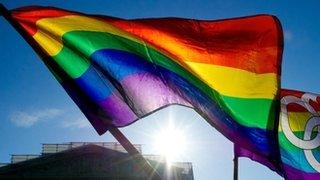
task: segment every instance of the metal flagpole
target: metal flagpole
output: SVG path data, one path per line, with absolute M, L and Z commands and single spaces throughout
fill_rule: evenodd
M 239 159 L 237 155 L 234 155 L 233 163 L 234 167 L 232 168 L 234 168 L 233 173 L 233 180 L 238 180 L 238 159 Z
M 133 159 L 137 160 L 138 164 L 142 166 L 145 170 L 150 179 L 161 179 L 160 175 L 158 173 L 151 165 L 141 154 L 134 146 L 123 134 L 118 128 L 114 127 L 109 127 L 108 129 L 110 132 L 117 140 L 126 150 L 131 156 Z
M 140 153 L 133 145 L 121 132 L 118 128 L 114 127 L 109 127 L 108 129 L 110 132 L 125 149 L 130 155 L 133 159 L 137 160 L 137 161 L 144 169 L 147 174 L 150 178 L 151 179 L 161 179 L 160 175 L 158 173 L 150 164 Z M 20 24 L 13 19 L 10 13 L 3 4 L 0 3 L 0 16 L 3 16 L 14 28 L 24 39 L 33 49 L 40 57 L 44 59 L 45 58 L 49 56 L 42 50 L 42 49 L 38 44 L 23 28 Z

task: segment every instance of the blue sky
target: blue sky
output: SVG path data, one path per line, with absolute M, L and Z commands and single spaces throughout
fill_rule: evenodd
M 56 143 L 74 141 L 110 141 L 114 140 L 109 133 L 99 136 L 90 125 L 75 105 L 56 81 L 33 51 L 4 19 L 0 17 L 0 133 L 0 162 L 8 162 L 11 154 L 28 153 L 32 154 L 41 152 L 41 143 Z M 28 0 L 6 1 L 0 0 L 9 9 L 27 5 L 50 5 L 88 13 L 101 14 L 126 18 L 164 17 L 169 16 L 202 19 L 218 19 L 260 14 L 273 14 L 279 18 L 283 26 L 285 38 L 285 45 L 282 68 L 282 87 L 320 93 L 320 82 L 318 74 L 320 65 L 320 20 L 319 2 L 315 1 L 241 1 L 175 1 L 120 1 L 70 1 Z M 155 153 L 150 135 L 161 128 L 161 125 L 167 124 L 170 119 L 180 127 L 184 128 L 188 141 L 188 146 L 180 160 L 193 162 L 195 177 L 200 180 L 213 179 L 232 179 L 232 144 L 218 132 L 207 124 L 200 116 L 191 110 L 181 107 L 170 107 L 145 118 L 130 126 L 122 129 L 132 142 L 144 144 L 144 153 Z M 282 179 L 280 177 L 268 169 L 246 159 L 240 159 L 240 179 Z

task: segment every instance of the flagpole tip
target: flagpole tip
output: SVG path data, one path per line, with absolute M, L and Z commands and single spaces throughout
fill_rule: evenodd
M 5 9 L 5 7 L 1 2 L 0 4 L 0 16 L 2 16 Z
M 1 3 L 0 4 L 0 16 L 5 16 L 6 13 L 8 13 L 8 11 L 6 7 Z

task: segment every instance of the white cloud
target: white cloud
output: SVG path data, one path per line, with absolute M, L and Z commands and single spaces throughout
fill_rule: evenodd
M 51 119 L 56 117 L 62 114 L 63 112 L 62 110 L 51 108 L 52 109 L 37 110 L 39 111 L 30 112 L 16 111 L 11 114 L 9 118 L 10 118 L 10 121 L 19 127 L 29 127 L 41 121 Z
M 90 123 L 89 122 L 86 118 L 82 117 L 74 120 L 66 120 L 62 122 L 62 126 L 65 128 L 85 128 L 90 127 Z
M 50 109 L 46 109 L 34 111 L 16 111 L 10 114 L 9 118 L 11 122 L 15 125 L 19 127 L 26 127 L 24 128 L 30 127 L 37 123 L 48 120 L 53 119 L 59 116 L 62 116 L 58 118 L 57 123 L 61 124 L 60 128 L 61 127 L 66 128 L 73 128 L 77 129 L 86 128 L 90 127 L 90 124 L 88 120 L 83 116 L 79 116 L 70 112 L 68 113 L 59 109 L 51 108 Z

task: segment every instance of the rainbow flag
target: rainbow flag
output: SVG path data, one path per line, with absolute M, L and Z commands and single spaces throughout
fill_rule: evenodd
M 247 157 L 264 165 L 275 171 L 286 179 L 295 180 L 295 179 L 304 180 L 309 180 L 320 179 L 320 112 L 320 95 L 293 90 L 281 89 L 281 108 L 278 127 L 278 131 L 279 153 L 278 157 L 270 158 L 265 157 L 239 146 L 235 146 L 235 157 Z
M 266 156 L 273 154 L 274 136 L 273 132 L 280 76 L 283 42 L 281 26 L 276 17 L 268 15 L 263 15 L 221 20 L 200 20 L 173 18 L 134 19 L 128 20 L 98 15 L 91 15 L 50 7 L 23 7 L 12 11 L 12 17 L 28 32 L 48 56 L 42 57 L 43 61 L 86 116 L 99 134 L 103 134 L 111 126 L 121 127 L 126 126 L 147 115 L 161 108 L 175 104 L 191 107 L 228 138 L 239 145 Z
M 290 90 L 282 90 L 281 95 L 281 110 L 279 122 L 279 134 L 278 132 L 281 158 L 283 165 L 283 169 L 287 178 L 290 179 L 312 180 L 316 179 L 320 179 L 320 107 L 320 95 L 298 91 Z

